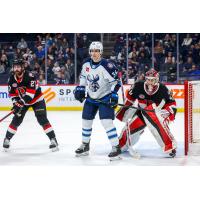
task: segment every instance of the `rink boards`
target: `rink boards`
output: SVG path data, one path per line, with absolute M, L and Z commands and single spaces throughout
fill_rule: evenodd
M 55 85 L 43 85 L 42 88 L 45 100 L 47 104 L 47 110 L 52 110 L 56 111 L 69 110 L 73 111 L 82 110 L 82 108 L 83 104 L 80 103 L 74 99 L 74 97 L 73 92 L 76 86 L 77 85 Z M 173 95 L 176 100 L 177 104 L 177 107 L 179 112 L 183 112 L 184 104 L 184 85 L 167 85 L 168 88 L 173 91 Z M 12 105 L 10 98 L 8 94 L 8 87 L 5 85 L 1 85 L 0 88 L 0 110 L 9 110 Z M 122 103 L 122 94 L 121 89 L 118 94 L 119 94 L 119 102 Z M 130 85 L 125 85 L 124 87 L 125 91 L 130 88 Z

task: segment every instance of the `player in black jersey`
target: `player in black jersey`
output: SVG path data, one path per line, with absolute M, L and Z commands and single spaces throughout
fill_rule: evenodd
M 8 84 L 8 89 L 10 98 L 11 97 L 13 105 L 12 109 L 14 116 L 8 128 L 3 144 L 4 149 L 8 149 L 10 146 L 10 141 L 11 139 L 17 131 L 17 127 L 18 128 L 22 122 L 26 113 L 31 106 L 39 124 L 43 127 L 44 131 L 50 140 L 50 144 L 49 148 L 53 151 L 58 150 L 58 145 L 54 131 L 50 123 L 47 118 L 46 106 L 40 86 L 39 87 L 38 82 L 32 73 L 25 71 L 24 66 L 23 60 L 19 59 L 18 60 L 14 60 L 13 65 L 13 72 L 9 79 Z
M 168 124 L 175 119 L 176 109 L 176 103 L 173 98 L 171 93 L 165 85 L 159 82 L 159 74 L 154 69 L 150 69 L 146 74 L 145 81 L 138 81 L 131 87 L 126 96 L 126 100 L 125 105 L 129 106 L 133 105 L 136 100 L 138 100 L 138 106 L 146 109 L 141 111 L 133 108 L 128 108 L 130 109 L 124 107 L 119 110 L 116 117 L 121 121 L 127 122 L 130 118 L 129 126 L 124 127 L 121 134 L 120 139 L 120 146 L 122 150 L 128 150 L 128 136 L 127 131 L 131 132 L 130 133 L 130 137 L 131 145 L 135 144 L 139 139 L 140 135 L 144 132 L 145 127 L 148 127 L 161 147 L 165 153 L 169 153 L 172 158 L 176 155 L 176 142 L 173 136 L 170 131 Z M 155 112 L 150 112 L 146 110 L 151 110 L 155 109 Z

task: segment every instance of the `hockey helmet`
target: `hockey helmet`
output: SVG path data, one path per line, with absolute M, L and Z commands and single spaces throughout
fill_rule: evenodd
M 91 43 L 89 47 L 89 55 L 92 49 L 93 50 L 96 49 L 94 50 L 99 50 L 99 51 L 102 56 L 103 52 L 103 47 L 102 43 L 98 41 L 95 41 Z
M 13 66 L 18 65 L 23 66 L 24 62 L 23 63 L 23 59 L 14 59 L 13 61 L 13 65 L 11 66 L 15 67 Z

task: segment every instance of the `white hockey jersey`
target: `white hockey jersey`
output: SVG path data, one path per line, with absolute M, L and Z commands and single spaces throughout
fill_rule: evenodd
M 102 59 L 98 65 L 93 65 L 92 59 L 90 58 L 83 63 L 82 69 L 80 77 L 80 86 L 87 86 L 87 91 L 89 96 L 93 99 L 100 99 L 109 94 L 114 90 L 116 85 L 118 84 L 117 69 L 113 63 L 109 62 L 105 59 Z

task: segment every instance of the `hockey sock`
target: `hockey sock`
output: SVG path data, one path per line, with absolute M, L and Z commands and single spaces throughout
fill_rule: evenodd
M 17 128 L 10 124 L 7 131 L 6 136 L 6 138 L 10 140 L 14 135 L 16 133 L 17 129 Z
M 46 134 L 50 140 L 53 138 L 55 138 L 55 134 L 53 129 L 51 125 L 52 124 L 47 124 L 43 126 L 43 128 Z
M 103 126 L 106 131 L 107 135 L 111 145 L 114 146 L 120 145 L 119 144 L 119 142 L 117 132 L 115 126 L 114 127 L 113 120 L 111 119 L 105 119 L 101 120 L 101 122 Z
M 87 120 L 83 119 L 82 122 L 82 142 L 87 143 L 89 143 L 92 131 L 92 128 L 93 120 Z

